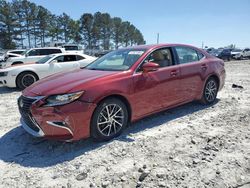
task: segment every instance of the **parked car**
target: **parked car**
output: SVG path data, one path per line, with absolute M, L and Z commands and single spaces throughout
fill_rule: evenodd
M 90 136 L 100 141 L 104 141 L 109 140 L 119 135 L 128 124 L 151 114 L 196 100 L 200 100 L 205 104 L 213 104 L 216 100 L 217 92 L 223 87 L 225 78 L 224 62 L 202 50 L 192 46 L 177 44 L 160 44 L 158 45 L 138 46 L 121 49 L 108 53 L 95 61 L 83 69 L 73 71 L 48 77 L 35 83 L 23 91 L 18 101 L 19 110 L 21 114 L 21 124 L 26 131 L 34 136 L 55 139 L 71 141 L 89 137 Z
M 3 57 L 0 61 L 2 60 L 3 61 L 7 61 L 8 58 L 13 57 L 22 57 L 22 54 L 27 50 L 23 50 L 19 49 L 21 50 L 10 50 L 6 51 L 3 55 Z
M 223 60 L 225 60 L 230 61 L 231 59 L 231 50 L 229 49 L 215 49 L 211 51 L 210 54 Z
M 37 61 L 36 63 L 32 64 L 28 64 L 20 66 L 14 66 L 0 70 L 0 84 L 1 82 L 4 86 L 11 87 L 18 87 L 19 89 L 23 89 L 29 86 L 38 80 L 53 74 L 64 71 L 69 71 L 75 69 L 79 69 L 80 67 L 84 67 L 96 59 L 97 58 L 93 57 L 84 54 L 72 53 L 61 53 L 59 54 L 52 54 L 45 57 Z
M 236 57 L 241 54 L 242 50 L 240 49 L 233 49 L 231 52 L 231 58 L 234 59 L 238 59 Z
M 2 62 L 1 67 L 2 68 L 3 68 L 14 65 L 35 62 L 41 59 L 47 55 L 59 53 L 62 53 L 66 51 L 62 48 L 52 47 L 46 47 L 44 48 L 33 48 L 29 50 L 28 50 L 24 53 L 23 53 L 21 57 L 16 57 L 8 58 L 6 62 Z
M 21 49 L 17 49 L 13 50 L 9 50 L 5 53 L 7 54 L 9 53 L 12 54 L 16 54 L 21 55 L 27 50 Z
M 236 55 L 235 56 L 236 59 L 241 59 L 241 60 L 246 58 L 250 58 L 250 49 L 249 48 L 245 48 L 242 52 Z

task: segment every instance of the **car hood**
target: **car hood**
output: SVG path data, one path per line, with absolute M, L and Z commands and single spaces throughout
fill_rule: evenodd
M 8 61 L 14 61 L 21 60 L 27 57 L 24 57 L 26 56 L 21 55 L 17 57 L 12 57 L 8 58 L 7 62 Z
M 101 71 L 95 70 L 81 69 L 80 69 L 68 72 L 64 72 L 49 76 L 35 83 L 27 88 L 23 91 L 23 95 L 28 96 L 45 96 L 57 94 L 62 94 L 70 92 L 75 92 L 86 89 L 83 87 L 85 86 L 90 82 L 97 79 L 106 77 L 120 73 L 117 71 Z

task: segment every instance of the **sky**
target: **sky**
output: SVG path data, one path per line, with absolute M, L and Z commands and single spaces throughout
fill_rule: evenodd
M 157 42 L 157 33 L 159 33 L 159 39 L 160 43 L 181 43 L 194 45 L 201 48 L 204 42 L 204 46 L 213 47 L 223 47 L 234 43 L 239 48 L 250 47 L 250 0 L 176 0 L 95 0 L 29 0 L 50 10 L 54 14 L 59 15 L 64 12 L 74 19 L 79 19 L 83 13 L 107 12 L 113 17 L 119 17 L 123 19 L 123 21 L 128 21 L 135 25 L 142 33 L 147 44 L 153 44 Z

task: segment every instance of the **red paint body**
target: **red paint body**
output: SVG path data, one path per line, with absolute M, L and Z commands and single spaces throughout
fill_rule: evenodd
M 223 88 L 225 77 L 224 62 L 195 47 L 191 47 L 196 50 L 202 52 L 206 57 L 197 62 L 184 64 L 180 64 L 162 68 L 152 72 L 141 72 L 135 73 L 136 69 L 143 60 L 153 51 L 162 47 L 181 46 L 185 46 L 190 47 L 186 45 L 167 44 L 165 45 L 160 45 L 142 46 L 147 50 L 131 68 L 127 71 L 101 71 L 84 69 L 66 73 L 50 76 L 37 82 L 23 91 L 23 95 L 28 97 L 45 96 L 45 97 L 31 106 L 31 114 L 44 133 L 44 137 L 65 140 L 77 140 L 90 137 L 90 126 L 91 118 L 96 107 L 100 101 L 107 97 L 112 96 L 119 97 L 126 101 L 130 109 L 132 122 L 151 114 L 195 100 L 200 100 L 202 96 L 203 88 L 207 79 L 211 76 L 217 76 L 219 83 L 219 89 Z M 45 98 L 51 95 L 77 92 L 79 91 L 85 91 L 81 98 L 72 103 L 61 106 L 51 107 L 42 107 Z M 46 121 L 65 121 L 70 131 L 65 129 L 49 126 Z

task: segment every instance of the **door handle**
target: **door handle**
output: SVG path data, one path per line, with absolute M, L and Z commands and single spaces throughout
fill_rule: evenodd
M 201 65 L 201 69 L 205 71 L 206 69 L 207 71 L 208 66 L 206 64 L 202 64 L 204 65 Z
M 177 76 L 178 72 L 177 70 L 174 70 L 170 72 L 170 75 L 173 76 Z

